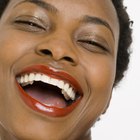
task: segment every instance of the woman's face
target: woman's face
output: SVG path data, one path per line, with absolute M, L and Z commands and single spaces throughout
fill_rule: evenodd
M 115 10 L 110 0 L 57 0 L 11 0 L 9 5 L 3 15 L 0 21 L 0 123 L 6 134 L 12 135 L 19 139 L 42 140 L 50 139 L 51 140 L 75 140 L 85 138 L 90 128 L 96 121 L 100 115 L 106 111 L 111 97 L 112 88 L 114 81 L 116 69 L 116 59 L 119 31 L 118 21 Z

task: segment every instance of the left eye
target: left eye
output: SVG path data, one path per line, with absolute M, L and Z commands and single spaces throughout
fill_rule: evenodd
M 104 51 L 108 51 L 108 49 L 103 45 L 102 44 L 95 41 L 90 40 L 86 40 L 82 39 L 83 40 L 78 40 L 78 42 L 82 44 L 82 46 L 92 52 L 92 51 L 96 51 L 100 50 Z

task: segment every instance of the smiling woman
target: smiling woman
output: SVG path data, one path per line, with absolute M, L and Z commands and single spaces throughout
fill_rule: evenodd
M 129 47 L 131 43 L 131 37 L 130 20 L 123 6 L 122 1 L 108 0 L 101 1 L 101 0 L 53 0 L 13 0 L 9 1 L 1 0 L 0 5 L 1 13 L 0 26 L 0 134 L 1 140 L 61 140 L 91 140 L 90 129 L 96 122 L 99 118 L 101 114 L 105 113 L 109 105 L 113 88 L 121 80 L 129 62 Z

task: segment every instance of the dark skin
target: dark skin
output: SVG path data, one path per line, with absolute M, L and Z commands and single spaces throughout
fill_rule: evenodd
M 61 0 L 45 0 L 43 1 L 50 4 L 52 8 L 45 8 L 34 3 L 28 2 L 23 2 L 23 0 L 11 0 L 9 5 L 3 15 L 0 22 L 0 103 L 0 132 L 1 140 L 47 140 L 45 139 L 54 140 L 91 140 L 90 133 L 90 129 L 99 117 L 99 116 L 105 112 L 109 104 L 111 97 L 113 85 L 115 78 L 117 53 L 119 33 L 119 28 L 117 16 L 114 7 L 110 0 Z M 78 105 L 71 113 L 63 117 L 51 117 L 34 111 L 26 106 L 19 95 L 19 91 L 15 83 L 15 75 L 26 66 L 32 65 L 36 65 L 38 64 L 48 66 L 56 70 L 63 71 L 67 73 L 77 80 L 83 91 L 83 95 L 82 99 Z M 17 20 L 29 20 L 37 24 L 18 23 Z M 95 21 L 95 16 L 103 22 Z M 42 53 L 42 50 L 46 50 L 50 53 Z

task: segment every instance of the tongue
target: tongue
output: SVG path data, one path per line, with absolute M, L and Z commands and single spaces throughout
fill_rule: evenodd
M 24 89 L 26 93 L 32 97 L 33 98 L 37 100 L 43 104 L 45 104 L 47 106 L 61 108 L 65 108 L 67 106 L 66 102 L 63 97 L 63 96 L 60 92 L 58 88 L 56 90 L 55 86 L 53 89 L 49 87 L 49 88 L 46 89 L 46 87 L 42 88 L 44 87 L 40 88 L 36 86 L 29 86 L 31 87 L 27 87 Z

